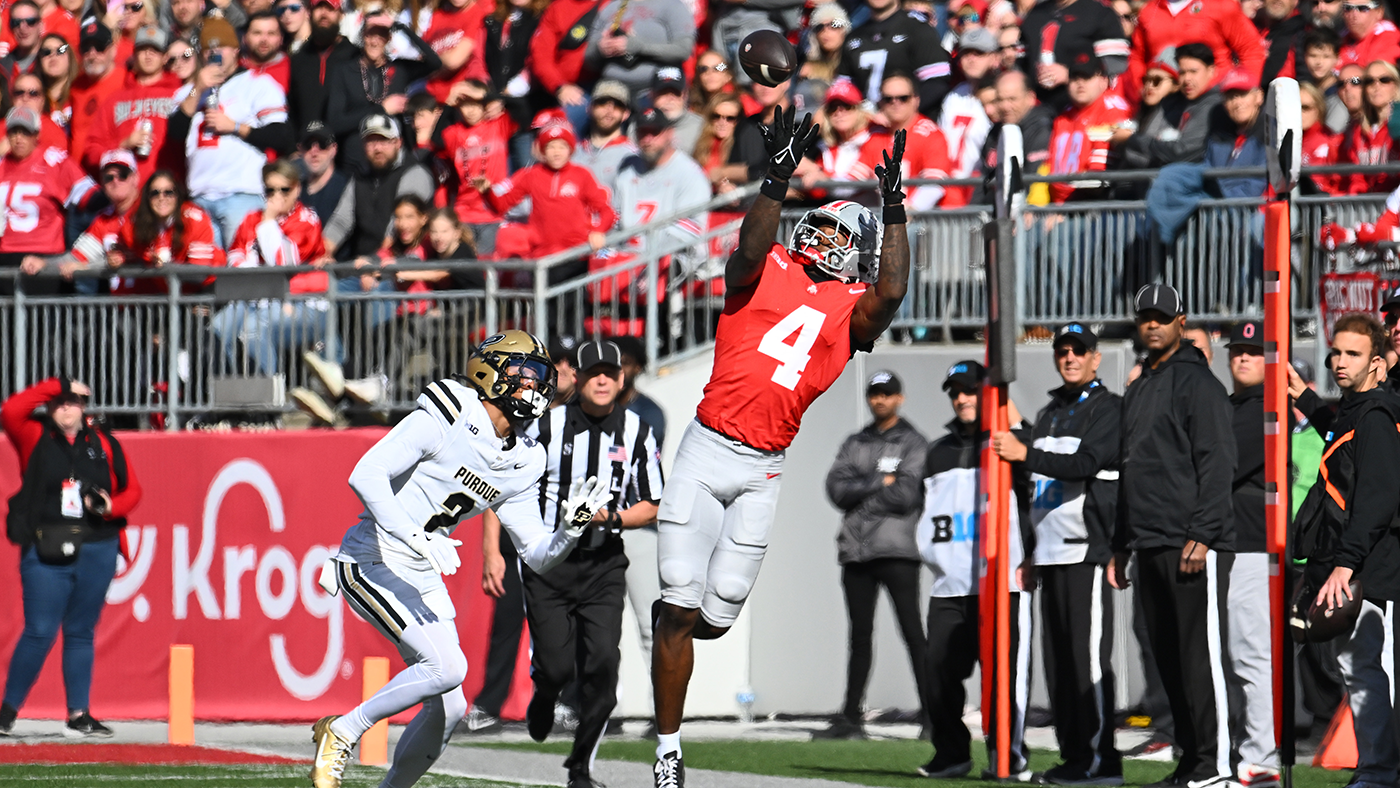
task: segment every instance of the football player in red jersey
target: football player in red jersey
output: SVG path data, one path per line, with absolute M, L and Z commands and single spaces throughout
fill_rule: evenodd
M 718 639 L 734 623 L 753 585 L 766 551 L 784 458 L 806 408 L 837 379 L 855 350 L 868 348 L 887 329 L 906 293 L 910 258 L 900 169 L 906 133 L 896 132 L 892 151 L 875 170 L 884 202 L 878 278 L 870 285 L 859 276 L 874 267 L 878 224 L 870 210 L 842 200 L 811 211 L 798 224 L 788 249 L 774 242 L 790 177 L 817 135 L 808 114 L 798 126 L 791 107 L 762 128 L 770 159 L 766 178 L 740 229 L 739 245 L 725 266 L 726 303 L 717 327 L 714 369 L 695 419 L 683 437 L 660 508 L 658 562 L 662 592 L 654 614 L 653 684 L 659 745 L 653 772 L 656 788 L 679 788 L 684 785 L 679 729 L 694 658 L 693 639 Z

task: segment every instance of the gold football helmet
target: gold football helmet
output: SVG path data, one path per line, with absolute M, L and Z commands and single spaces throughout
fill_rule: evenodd
M 557 372 L 543 343 L 527 331 L 511 329 L 487 338 L 474 350 L 468 360 L 463 380 L 478 390 L 483 399 L 493 402 L 509 417 L 522 421 L 530 421 L 543 415 L 549 407 L 557 384 Z

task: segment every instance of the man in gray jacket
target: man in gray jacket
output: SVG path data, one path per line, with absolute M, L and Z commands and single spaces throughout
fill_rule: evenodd
M 901 382 L 891 371 L 876 372 L 867 385 L 867 402 L 874 421 L 846 439 L 825 481 L 829 500 L 845 514 L 837 545 L 850 624 L 847 686 L 843 710 L 818 738 L 862 738 L 861 709 L 872 661 L 873 621 L 880 585 L 888 590 L 908 650 L 920 699 L 924 698 L 923 661 L 925 638 L 920 611 L 920 555 L 914 537 L 923 502 L 923 463 L 928 441 L 898 413 L 904 401 Z

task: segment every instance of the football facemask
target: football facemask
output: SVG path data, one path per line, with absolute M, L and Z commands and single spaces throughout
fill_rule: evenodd
M 869 210 L 858 204 L 847 201 L 836 201 L 812 210 L 803 216 L 794 230 L 789 249 L 793 256 L 846 283 L 872 278 L 876 264 L 873 251 L 878 232 L 878 224 Z

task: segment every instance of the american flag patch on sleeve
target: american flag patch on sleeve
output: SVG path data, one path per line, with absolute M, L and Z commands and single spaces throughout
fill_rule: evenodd
M 619 446 L 613 446 L 608 449 L 607 457 L 608 461 L 623 462 L 627 462 L 627 457 L 626 448 Z

